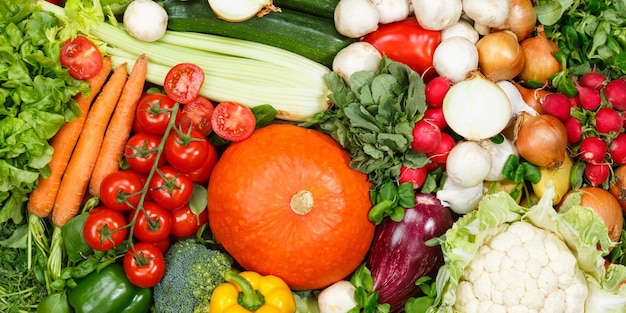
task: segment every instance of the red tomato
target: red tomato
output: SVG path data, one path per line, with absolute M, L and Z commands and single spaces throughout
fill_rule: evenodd
M 106 207 L 116 210 L 129 210 L 137 207 L 144 184 L 142 178 L 131 170 L 123 170 L 109 174 L 102 180 L 100 188 L 100 199 Z
M 139 132 L 130 137 L 125 146 L 124 155 L 126 161 L 132 170 L 141 173 L 149 173 L 153 166 L 157 155 L 157 148 L 161 141 L 162 137 L 144 132 Z M 157 166 L 162 166 L 166 162 L 165 158 L 161 157 Z
M 85 221 L 83 228 L 83 235 L 86 242 L 89 246 L 95 250 L 102 251 L 107 251 L 119 245 L 125 240 L 128 233 L 128 227 L 121 228 L 126 225 L 126 219 L 120 212 L 112 209 L 102 207 L 95 210 L 90 214 Z
M 149 183 L 149 194 L 152 200 L 167 209 L 172 210 L 186 204 L 191 197 L 193 190 L 193 183 L 188 175 L 168 165 L 166 165 L 159 168 L 153 175 Z
M 197 170 L 205 163 L 206 158 L 209 153 L 209 143 L 205 136 L 192 128 L 189 133 L 185 134 L 174 131 L 170 133 L 165 142 L 163 153 L 167 162 L 176 169 L 186 173 Z
M 181 207 L 171 211 L 172 219 L 173 217 L 173 226 L 171 230 L 172 235 L 177 238 L 184 238 L 192 236 L 196 234 L 202 225 L 206 224 L 208 221 L 208 215 L 206 211 L 203 212 L 198 215 L 194 214 L 190 207 L 187 204 Z
M 165 263 L 163 254 L 157 247 L 150 243 L 144 242 L 141 242 L 134 244 L 134 251 L 133 248 L 128 249 L 124 257 L 123 264 L 125 273 L 130 282 L 139 287 L 144 288 L 149 288 L 155 286 L 163 278 L 165 271 Z
M 166 93 L 170 98 L 177 102 L 185 104 L 192 102 L 198 97 L 200 89 L 204 81 L 204 71 L 197 65 L 190 63 L 179 63 L 171 68 L 166 75 L 163 86 Z
M 139 101 L 136 112 L 137 129 L 142 132 L 146 132 L 160 136 L 164 134 L 171 117 L 171 109 L 175 106 L 176 102 L 164 94 L 158 93 L 153 93 L 145 96 Z
M 427 30 L 421 27 L 415 18 L 409 18 L 405 20 L 382 25 L 375 31 L 367 34 L 363 40 L 373 45 L 377 50 L 391 59 L 405 64 L 421 75 L 423 74 L 424 81 L 428 82 L 437 75 L 433 67 L 433 58 L 434 52 L 441 40 L 441 35 L 439 31 Z
M 65 42 L 60 51 L 60 61 L 61 65 L 67 67 L 71 76 L 77 79 L 87 79 L 96 75 L 101 69 L 103 65 L 103 57 L 101 53 L 93 42 L 87 38 L 79 35 L 73 39 Z
M 139 212 L 135 222 L 133 233 L 139 240 L 152 243 L 159 242 L 169 237 L 173 222 L 170 212 L 153 202 L 146 201 L 143 204 L 144 211 Z
M 251 109 L 237 102 L 225 101 L 220 103 L 216 106 L 211 118 L 212 128 L 215 133 L 220 137 L 226 140 L 235 142 L 243 140 L 249 137 L 254 132 L 256 125 L 256 119 Z
M 205 136 L 209 134 L 212 130 L 211 121 L 211 117 L 214 110 L 214 104 L 205 98 L 200 96 L 193 101 L 184 105 L 178 113 L 176 117 L 176 123 L 181 129 L 186 130 L 190 125 Z
M 195 183 L 203 184 L 209 181 L 211 173 L 217 162 L 218 158 L 217 151 L 211 143 L 207 143 L 209 148 L 206 156 L 204 164 L 198 169 L 187 173 L 191 179 Z

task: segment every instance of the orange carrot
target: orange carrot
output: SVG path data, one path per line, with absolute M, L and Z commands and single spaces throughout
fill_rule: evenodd
M 87 189 L 89 180 L 108 124 L 116 105 L 127 78 L 126 64 L 124 62 L 116 68 L 98 96 L 89 112 L 73 153 L 62 179 L 58 194 L 52 212 L 52 220 L 55 225 L 60 227 L 77 214 L 80 208 Z
M 112 62 L 110 58 L 106 56 L 101 70 L 97 75 L 87 80 L 90 85 L 90 92 L 88 95 L 78 94 L 75 99 L 79 106 L 81 111 L 81 116 L 75 120 L 67 123 L 62 126 L 52 139 L 50 143 L 54 150 L 51 161 L 48 163 L 51 172 L 51 176 L 46 178 L 40 177 L 37 187 L 30 193 L 27 208 L 29 213 L 41 217 L 45 217 L 49 215 L 53 208 L 57 195 L 63 174 L 67 166 L 74 148 L 78 139 L 90 107 L 96 96 L 100 91 L 111 71 L 112 66 Z
M 125 85 L 112 117 L 103 140 L 93 172 L 90 179 L 89 190 L 92 195 L 99 196 L 101 181 L 109 174 L 118 171 L 121 159 L 123 155 L 126 142 L 128 139 L 133 125 L 136 108 L 143 92 L 148 63 L 145 55 L 141 55 L 136 61 Z

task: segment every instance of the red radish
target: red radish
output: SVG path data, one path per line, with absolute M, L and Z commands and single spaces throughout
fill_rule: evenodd
M 440 143 L 436 149 L 430 153 L 426 153 L 432 163 L 437 164 L 441 166 L 445 166 L 450 150 L 454 147 L 456 143 L 453 137 L 445 132 L 441 132 L 441 138 Z
M 443 104 L 443 100 L 445 96 L 450 88 L 452 83 L 447 77 L 439 76 L 434 78 L 426 84 L 425 89 L 425 98 L 426 102 L 429 107 L 441 107 Z
M 626 164 L 626 134 L 622 133 L 614 138 L 610 144 L 608 149 L 612 160 L 614 164 L 621 165 Z
M 586 86 L 584 87 L 592 88 L 597 90 L 601 90 L 604 86 L 604 84 L 607 79 L 603 74 L 596 72 L 594 67 L 594 71 L 590 72 L 583 74 L 580 78 L 580 82 L 581 86 Z
M 429 120 L 431 121 L 438 126 L 440 130 L 444 130 L 448 126 L 443 114 L 443 109 L 440 107 L 430 107 L 425 110 L 424 114 L 423 119 Z
M 541 106 L 544 114 L 548 114 L 553 116 L 560 120 L 561 122 L 565 122 L 570 116 L 571 105 L 568 97 L 564 94 L 557 92 L 548 93 L 541 101 Z
M 404 165 L 401 166 L 399 178 L 399 183 L 404 183 L 409 182 L 413 184 L 413 189 L 418 189 L 422 186 L 426 179 L 428 175 L 428 171 L 427 167 L 415 168 L 411 168 Z
M 570 117 L 564 124 L 564 125 L 566 129 L 568 139 L 568 143 L 572 144 L 576 143 L 580 141 L 582 137 L 582 126 L 580 120 L 574 117 Z
M 601 138 L 592 136 L 583 139 L 580 145 L 579 152 L 582 159 L 587 162 L 596 163 L 600 163 L 604 158 L 607 152 L 607 146 L 605 142 Z
M 585 176 L 591 185 L 598 186 L 604 183 L 608 178 L 610 174 L 610 167 L 608 163 L 587 163 L 584 172 Z
M 421 153 L 427 153 L 431 152 L 435 150 L 439 144 L 441 140 L 441 132 L 437 125 L 429 120 L 422 119 L 417 121 L 412 131 L 413 139 L 411 146 L 414 151 Z
M 626 79 L 615 79 L 610 81 L 606 85 L 604 89 L 604 93 L 607 100 L 615 109 L 622 111 L 626 110 Z
M 583 109 L 594 111 L 600 106 L 601 102 L 601 96 L 600 91 L 593 88 L 586 87 L 581 85 L 575 80 L 574 82 L 576 87 L 578 91 L 578 97 L 580 105 Z
M 595 124 L 596 130 L 600 133 L 604 134 L 612 132 L 619 132 L 623 125 L 623 119 L 619 112 L 614 109 L 609 107 L 605 107 L 598 110 L 595 116 Z
M 572 108 L 576 108 L 580 107 L 579 95 L 577 93 L 576 95 L 570 98 L 569 97 L 570 105 Z

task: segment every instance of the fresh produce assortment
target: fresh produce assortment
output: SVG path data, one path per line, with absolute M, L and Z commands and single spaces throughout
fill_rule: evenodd
M 626 77 L 623 69 L 625 6 L 613 1 L 515 0 L 369 0 L 277 1 L 81 0 L 53 1 L 32 0 L 0 3 L 0 65 L 4 163 L 0 227 L 0 311 L 5 312 L 356 312 L 626 312 L 626 270 L 624 216 L 626 209 Z

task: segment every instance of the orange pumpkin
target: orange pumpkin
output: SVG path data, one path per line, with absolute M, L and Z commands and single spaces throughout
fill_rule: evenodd
M 293 290 L 308 290 L 322 288 L 347 276 L 361 264 L 372 242 L 375 227 L 368 219 L 368 213 L 371 206 L 369 195 L 370 184 L 366 175 L 349 167 L 350 158 L 348 153 L 330 137 L 318 131 L 288 124 L 275 124 L 257 130 L 249 139 L 229 145 L 213 170 L 208 187 L 208 206 L 209 224 L 214 236 L 242 267 L 265 275 L 272 274 L 282 278 Z

